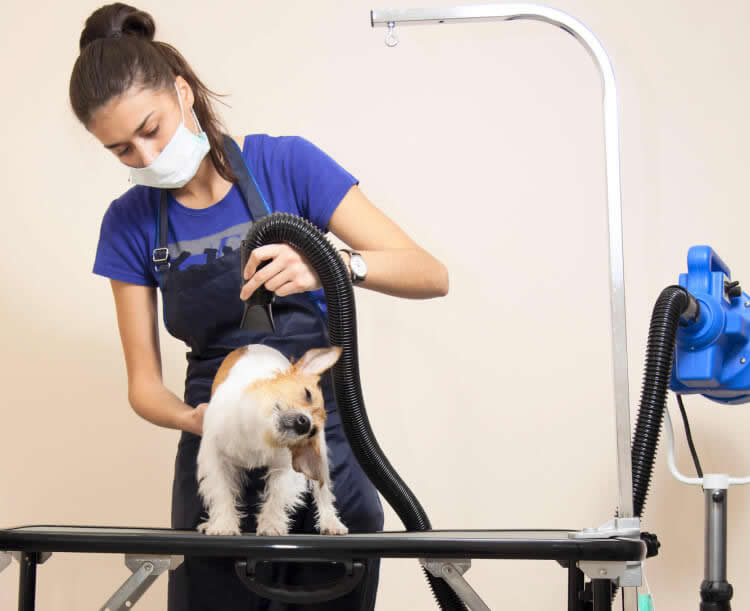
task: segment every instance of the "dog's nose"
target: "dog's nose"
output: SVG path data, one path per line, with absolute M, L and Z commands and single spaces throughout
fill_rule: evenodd
M 304 435 L 309 431 L 311 427 L 311 423 L 310 418 L 303 414 L 298 414 L 294 421 L 293 427 L 295 432 L 300 435 Z

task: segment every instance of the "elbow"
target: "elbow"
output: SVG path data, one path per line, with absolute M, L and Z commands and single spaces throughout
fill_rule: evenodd
M 140 417 L 145 418 L 145 414 L 147 410 L 146 406 L 150 397 L 153 397 L 156 391 L 155 384 L 157 384 L 157 380 L 145 380 L 138 376 L 135 380 L 129 380 L 128 387 L 128 402 L 133 411 Z
M 141 394 L 138 387 L 133 384 L 129 384 L 128 391 L 128 402 L 133 411 L 137 414 L 141 416 L 141 412 L 139 408 L 141 402 L 140 399 Z

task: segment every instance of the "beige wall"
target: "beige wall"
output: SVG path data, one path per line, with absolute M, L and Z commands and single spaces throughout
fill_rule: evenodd
M 368 11 L 379 6 L 415 6 L 410 0 L 372 4 L 363 0 L 204 2 L 142 2 L 157 21 L 157 37 L 177 45 L 212 89 L 232 95 L 222 112 L 232 133 L 300 134 L 312 140 L 360 178 L 364 192 L 450 268 L 452 290 L 446 299 L 418 303 L 357 291 L 363 385 L 370 417 L 383 448 L 424 504 L 436 528 L 579 528 L 596 526 L 610 518 L 616 503 L 600 83 L 595 67 L 577 43 L 557 29 L 539 23 L 485 24 L 401 29 L 398 48 L 383 46 L 384 29 L 371 30 Z M 127 172 L 73 119 L 66 92 L 82 23 L 98 2 L 6 3 L 2 28 L 2 224 L 1 370 L 5 394 L 0 440 L 0 525 L 49 524 L 167 526 L 177 432 L 154 427 L 134 414 L 127 403 L 125 370 L 108 281 L 91 273 L 101 218 L 109 202 L 127 188 Z M 621 93 L 623 193 L 631 405 L 637 409 L 650 311 L 660 290 L 684 272 L 689 245 L 713 244 L 738 279 L 749 282 L 747 181 L 750 99 L 747 27 L 750 11 L 745 0 L 725 0 L 715 12 L 705 2 L 561 0 L 555 4 L 595 31 L 611 56 Z M 646 565 L 659 610 L 696 609 L 703 572 L 703 503 L 700 490 L 671 480 L 660 452 L 643 527 L 660 535 L 663 551 Z M 39 609 L 97 609 L 128 575 L 121 556 L 56 555 L 39 570 Z M 555 563 L 476 561 L 468 577 L 492 609 L 563 609 L 565 574 Z M 687 400 L 704 466 L 709 471 L 750 472 L 750 409 L 717 407 L 700 397 Z M 748 491 L 738 487 L 729 494 L 729 578 L 736 588 L 734 609 L 750 606 Z M 435 608 L 415 561 L 384 561 L 378 610 Z M 180 396 L 184 388 L 184 346 L 161 331 L 165 384 Z M 15 608 L 18 569 L 16 563 L 0 576 L 0 609 Z M 165 609 L 166 578 L 161 577 L 137 608 Z M 691 472 L 680 433 L 679 466 Z M 389 508 L 385 527 L 402 528 Z

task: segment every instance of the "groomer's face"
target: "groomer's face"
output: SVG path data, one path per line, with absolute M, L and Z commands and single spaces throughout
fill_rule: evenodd
M 182 119 L 182 115 L 177 97 L 178 89 L 182 98 L 186 128 L 197 131 L 190 111 L 193 103 L 193 93 L 184 78 L 177 76 L 177 90 L 173 87 L 156 90 L 137 86 L 132 87 L 119 96 L 110 100 L 95 112 L 86 128 L 126 166 L 139 168 L 149 166 L 163 149 L 173 136 Z

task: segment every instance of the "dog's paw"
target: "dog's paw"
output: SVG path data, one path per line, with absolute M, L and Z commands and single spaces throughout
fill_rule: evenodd
M 288 524 L 278 521 L 259 519 L 256 531 L 256 535 L 263 536 L 284 536 L 288 534 Z
M 207 521 L 198 525 L 197 530 L 202 533 L 208 535 L 228 535 L 237 536 L 241 534 L 241 531 L 238 524 L 234 524 L 229 522 L 220 523 L 217 521 Z
M 324 535 L 344 535 L 348 534 L 348 529 L 340 520 L 336 519 L 332 519 L 320 524 L 320 533 Z

